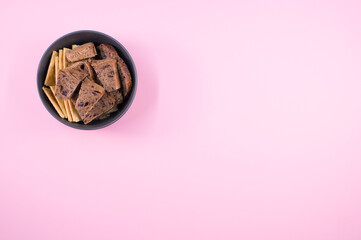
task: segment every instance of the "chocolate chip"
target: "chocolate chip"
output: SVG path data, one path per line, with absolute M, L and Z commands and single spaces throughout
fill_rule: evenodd
M 103 70 L 111 66 L 108 64 L 100 68 Z

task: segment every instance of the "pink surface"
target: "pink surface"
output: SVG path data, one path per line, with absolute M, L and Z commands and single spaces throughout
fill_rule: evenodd
M 238 239 L 257 240 L 361 240 L 361 14 L 361 2 L 355 1 L 110 1 L 103 7 L 99 1 L 81 3 L 64 0 L 55 5 L 50 1 L 0 3 L 1 37 L 0 79 L 1 132 L 0 189 L 0 239 L 73 240 L 125 239 L 130 240 Z M 69 32 L 82 29 L 98 30 L 115 37 L 128 49 L 138 67 L 139 85 L 135 101 L 126 115 L 110 127 L 96 131 L 79 131 L 60 124 L 45 110 L 38 96 L 36 85 L 37 66 L 44 51 L 57 38 Z

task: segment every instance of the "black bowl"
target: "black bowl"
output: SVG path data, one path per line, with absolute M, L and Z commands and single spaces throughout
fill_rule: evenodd
M 121 44 L 115 39 L 103 33 L 90 30 L 82 30 L 69 33 L 61 37 L 48 47 L 41 59 L 38 67 L 37 78 L 37 86 L 39 95 L 43 104 L 50 114 L 60 122 L 70 127 L 78 129 L 91 130 L 103 128 L 115 122 L 123 116 L 129 108 L 132 103 L 136 93 L 137 83 L 137 75 L 135 65 L 130 55 L 123 45 Z M 110 44 L 114 46 L 120 56 L 125 62 L 130 72 L 133 83 L 131 91 L 121 104 L 118 107 L 118 111 L 111 114 L 108 118 L 100 120 L 95 120 L 86 125 L 81 122 L 68 122 L 67 120 L 60 117 L 46 96 L 42 89 L 46 75 L 51 56 L 53 51 L 57 51 L 60 49 L 65 47 L 70 48 L 74 44 L 80 45 L 88 42 L 93 42 L 96 46 L 102 43 Z

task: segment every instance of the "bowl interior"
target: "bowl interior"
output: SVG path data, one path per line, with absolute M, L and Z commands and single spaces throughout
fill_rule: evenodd
M 51 45 L 50 45 L 41 58 L 38 69 L 37 82 L 38 91 L 41 99 L 44 105 L 51 115 L 59 121 L 68 126 L 79 129 L 89 130 L 103 128 L 113 123 L 123 116 L 130 106 L 135 96 L 137 81 L 136 71 L 134 63 L 128 51 L 115 39 L 103 33 L 89 30 L 81 30 L 83 31 L 78 31 L 67 34 L 57 40 Z M 114 46 L 120 56 L 125 62 L 130 72 L 132 78 L 133 84 L 132 88 L 129 94 L 120 105 L 118 105 L 119 110 L 111 114 L 108 118 L 100 120 L 95 120 L 86 125 L 81 122 L 78 123 L 74 122 L 68 122 L 67 120 L 60 117 L 42 90 L 52 52 L 65 47 L 70 49 L 73 44 L 81 45 L 88 42 L 93 42 L 96 46 L 102 43 L 110 44 Z

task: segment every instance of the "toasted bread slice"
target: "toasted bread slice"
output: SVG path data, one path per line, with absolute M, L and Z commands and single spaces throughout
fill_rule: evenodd
M 97 118 L 114 107 L 116 102 L 114 97 L 113 94 L 106 92 L 101 98 L 88 113 L 87 112 L 83 118 L 84 125 L 85 124 L 87 124 L 93 120 Z
M 131 75 L 127 66 L 122 58 L 120 58 L 117 52 L 113 46 L 109 44 L 100 44 L 97 48 L 99 54 L 101 58 L 106 59 L 110 58 L 111 59 L 116 59 L 117 61 L 118 70 L 121 83 L 123 96 L 126 97 L 129 93 L 131 89 L 132 85 L 132 80 Z
M 107 59 L 103 60 L 95 60 L 91 62 L 91 66 L 92 66 L 96 74 L 96 78 L 99 83 L 105 88 L 105 90 L 109 92 L 117 90 L 120 88 L 120 83 L 119 76 L 117 68 L 117 63 L 115 59 Z
M 71 50 L 66 53 L 66 57 L 69 62 L 73 62 L 89 58 L 96 56 L 97 54 L 94 44 L 91 42 L 90 42 L 79 46 Z
M 84 120 L 85 115 L 87 114 L 100 99 L 105 93 L 105 89 L 101 86 L 92 81 L 87 77 L 83 80 L 79 91 L 79 95 L 76 101 L 75 108 L 78 112 L 81 118 Z

